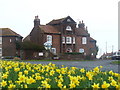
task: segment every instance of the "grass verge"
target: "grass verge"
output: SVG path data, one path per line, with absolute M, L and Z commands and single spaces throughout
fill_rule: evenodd
M 120 61 L 114 61 L 112 62 L 110 63 L 112 64 L 120 64 Z

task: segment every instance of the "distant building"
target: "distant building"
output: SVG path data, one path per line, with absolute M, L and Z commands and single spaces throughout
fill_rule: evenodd
M 24 41 L 30 41 L 37 44 L 42 45 L 43 45 L 50 50 L 53 54 L 57 54 L 58 55 L 62 53 L 73 53 L 78 52 L 76 53 L 81 53 L 86 56 L 90 56 L 94 58 L 96 58 L 97 50 L 98 50 L 96 44 L 96 40 L 93 39 L 88 32 L 87 27 L 85 27 L 85 25 L 83 21 L 78 23 L 78 28 L 75 26 L 77 25 L 75 21 L 69 16 L 68 16 L 64 18 L 54 20 L 54 19 L 45 25 L 41 25 L 40 22 L 40 18 L 39 20 L 38 16 L 35 16 L 34 22 L 34 26 L 32 30 L 28 36 L 26 37 L 25 37 Z M 39 52 L 38 55 L 39 57 Z
M 0 57 L 11 57 L 20 56 L 20 50 L 19 52 L 16 48 L 16 42 L 22 42 L 22 39 L 23 37 L 12 30 L 8 28 L 0 28 Z
M 101 59 L 105 59 L 103 60 L 108 59 L 112 59 L 113 52 L 109 53 L 105 53 L 99 58 Z

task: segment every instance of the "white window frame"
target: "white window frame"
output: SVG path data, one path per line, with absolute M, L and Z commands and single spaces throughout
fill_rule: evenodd
M 71 44 L 72 42 L 72 41 L 71 37 L 66 37 L 66 42 L 67 44 Z
M 2 44 L 2 37 L 0 37 L 0 44 Z
M 0 56 L 2 56 L 2 48 L 0 48 Z
M 82 37 L 82 44 L 87 44 L 87 37 Z
M 16 37 L 16 41 L 19 41 L 18 37 Z
M 10 39 L 10 42 L 12 42 L 12 39 Z
M 73 44 L 75 44 L 75 37 L 73 37 Z
M 65 43 L 65 37 L 62 37 L 62 43 Z
M 56 48 L 51 48 L 51 52 L 55 54 L 56 54 Z
M 69 19 L 67 19 L 67 22 L 71 22 L 71 20 Z
M 67 26 L 66 29 L 66 30 L 71 31 L 72 31 L 72 30 L 71 26 Z
M 66 51 L 67 52 L 72 52 L 72 49 L 71 48 L 67 48 Z
M 52 44 L 52 35 L 47 35 L 47 42 L 51 42 Z
M 85 50 L 82 48 L 80 48 L 79 51 L 79 53 L 84 53 Z

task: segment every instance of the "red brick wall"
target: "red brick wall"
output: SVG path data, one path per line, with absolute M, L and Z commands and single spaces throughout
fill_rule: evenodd
M 2 40 L 3 40 L 2 47 L 2 56 L 16 56 L 16 51 L 17 53 L 16 46 L 15 40 L 16 42 L 16 37 L 3 37 Z M 19 39 L 20 41 L 21 43 L 21 39 Z M 11 43 L 10 41 L 11 38 Z

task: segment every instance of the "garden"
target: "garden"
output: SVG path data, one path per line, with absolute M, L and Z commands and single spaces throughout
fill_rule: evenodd
M 72 89 L 77 88 L 81 90 L 84 89 L 105 89 L 120 90 L 120 75 L 119 73 L 115 73 L 112 71 L 107 71 L 105 72 L 101 71 L 102 66 L 99 66 L 94 68 L 90 70 L 87 70 L 84 68 L 69 67 L 69 68 L 63 65 L 59 66 L 56 65 L 52 63 L 46 64 L 34 64 L 22 62 L 16 61 L 10 61 L 0 60 L 0 66 L 1 74 L 0 72 L 1 79 L 0 84 L 2 88 L 2 89 L 9 88 L 21 89 L 26 88 L 35 88 L 39 89 L 54 88 L 61 89 L 65 88 L 68 89 Z

